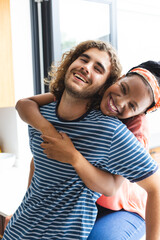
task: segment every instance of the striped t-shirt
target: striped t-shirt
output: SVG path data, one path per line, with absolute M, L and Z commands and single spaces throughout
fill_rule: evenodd
M 86 240 L 96 219 L 97 211 L 95 203 L 101 194 L 95 192 L 87 188 L 77 174 L 71 165 L 59 162 L 46 157 L 40 145 L 42 141 L 41 137 L 41 133 L 29 126 L 30 146 L 34 157 L 35 171 L 31 184 L 20 206 L 12 218 L 7 227 L 4 236 L 3 240 L 16 240 L 21 239 L 26 240 L 42 239 L 47 240 L 51 239 L 56 240 Z M 145 150 L 130 131 L 126 127 L 123 123 L 117 119 L 105 116 L 99 111 L 94 110 L 86 113 L 84 116 L 74 121 L 64 121 L 56 116 L 56 102 L 41 107 L 41 114 L 55 126 L 57 130 L 67 133 L 72 140 L 75 146 L 91 164 L 101 169 L 106 170 L 114 174 L 122 175 L 132 181 L 139 181 L 153 174 L 158 168 L 155 162 Z

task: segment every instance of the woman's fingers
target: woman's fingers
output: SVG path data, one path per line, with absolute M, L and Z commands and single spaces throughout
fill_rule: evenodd
M 41 139 L 42 138 L 44 142 L 52 142 L 55 138 L 56 140 L 56 138 L 45 135 L 41 135 Z

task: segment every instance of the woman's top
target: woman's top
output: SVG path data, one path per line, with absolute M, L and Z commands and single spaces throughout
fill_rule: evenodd
M 112 210 L 117 210 L 124 209 L 124 210 L 133 212 L 138 213 L 141 217 L 145 218 L 145 211 L 147 198 L 147 194 L 145 190 L 135 183 L 132 183 L 126 179 L 124 179 L 124 181 L 115 195 L 111 197 L 107 197 L 103 195 L 96 201 L 99 205 Z M 148 151 L 148 143 L 149 135 L 147 119 L 145 114 L 143 114 L 129 119 L 123 120 L 123 123 L 125 123 L 127 127 L 136 137 Z

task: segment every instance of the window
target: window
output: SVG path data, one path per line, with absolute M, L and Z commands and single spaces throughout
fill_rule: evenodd
M 32 28 L 33 44 L 33 59 L 34 65 L 35 91 L 35 95 L 44 91 L 48 91 L 48 89 L 43 89 L 43 80 L 47 75 L 48 69 L 52 61 L 56 62 L 60 60 L 63 53 L 68 50 L 75 45 L 82 41 L 90 39 L 99 40 L 109 41 L 115 48 L 117 47 L 116 26 L 116 0 L 55 0 L 37 1 L 39 0 L 31 1 Z

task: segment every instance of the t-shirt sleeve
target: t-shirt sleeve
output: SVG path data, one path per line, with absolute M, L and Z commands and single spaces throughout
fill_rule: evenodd
M 158 169 L 158 165 L 150 155 L 131 132 L 130 132 L 124 124 L 120 124 L 115 130 L 113 135 L 111 144 L 110 148 L 110 152 L 108 162 L 109 171 L 114 174 L 122 175 L 123 176 L 132 182 L 134 182 L 142 180 L 148 177 L 154 173 Z

